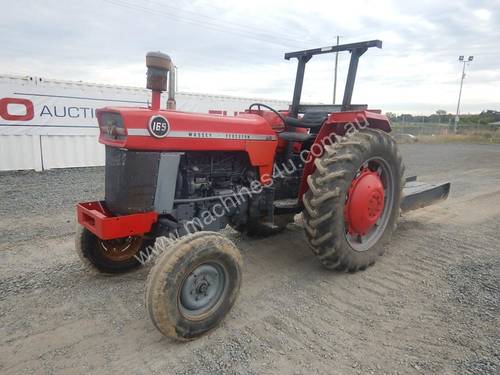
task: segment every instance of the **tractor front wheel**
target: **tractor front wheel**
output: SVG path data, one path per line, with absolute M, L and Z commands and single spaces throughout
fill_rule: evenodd
M 309 244 L 320 261 L 326 268 L 353 272 L 365 269 L 376 261 L 377 257 L 383 254 L 384 248 L 396 226 L 400 210 L 400 202 L 404 180 L 403 176 L 404 168 L 400 154 L 392 137 L 382 131 L 373 129 L 364 129 L 348 137 L 343 137 L 341 141 L 325 147 L 323 155 L 315 160 L 316 169 L 308 178 L 309 189 L 304 195 L 304 226 Z
M 150 242 L 139 236 L 133 236 L 124 238 L 109 240 L 101 240 L 86 228 L 78 225 L 75 237 L 75 248 L 82 262 L 90 269 L 109 274 L 123 273 L 139 267 L 141 263 L 139 259 L 141 259 L 140 253 Z
M 160 332 L 168 337 L 183 341 L 194 339 L 217 326 L 231 309 L 239 292 L 241 281 L 241 256 L 235 245 L 228 239 L 218 233 L 212 232 L 199 232 L 184 237 L 164 250 L 149 273 L 146 290 L 146 307 L 155 326 Z M 164 249 L 157 249 L 156 254 Z

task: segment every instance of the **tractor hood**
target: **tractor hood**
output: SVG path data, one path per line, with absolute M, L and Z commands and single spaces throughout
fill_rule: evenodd
M 191 113 L 168 110 L 153 110 L 149 108 L 107 107 L 96 111 L 100 130 L 100 136 L 99 141 L 109 147 L 133 151 L 183 152 L 188 151 L 239 151 L 247 154 L 251 165 L 259 168 L 261 179 L 266 175 L 272 174 L 275 153 L 278 143 L 277 137 L 269 122 L 264 118 L 256 114 L 244 114 L 234 117 L 215 115 Z
M 153 110 L 145 108 L 107 107 L 96 111 L 100 129 L 100 136 L 99 141 L 105 145 L 129 149 L 166 151 L 171 150 L 205 150 L 209 149 L 218 150 L 240 150 L 246 141 L 276 141 L 276 134 L 267 120 L 257 114 L 242 114 L 235 117 L 216 115 L 192 113 L 168 110 Z

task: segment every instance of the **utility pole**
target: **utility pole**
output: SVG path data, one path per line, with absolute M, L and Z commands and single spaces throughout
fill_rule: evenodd
M 454 124 L 454 133 L 456 134 L 458 130 L 457 128 L 458 126 L 460 111 L 460 105 L 462 92 L 464 77 L 465 79 L 465 70 L 466 64 L 472 62 L 473 60 L 473 56 L 469 56 L 467 60 L 465 60 L 464 56 L 460 55 L 458 61 L 463 62 L 463 66 L 461 80 L 459 93 L 457 106 L 455 119 Z
M 336 95 L 337 77 L 338 59 L 338 52 L 336 52 L 335 55 L 335 59 L 334 78 L 333 97 L 333 104 L 337 103 L 336 102 Z M 337 47 L 339 44 L 340 38 L 341 37 L 337 35 L 336 39 L 336 43 Z

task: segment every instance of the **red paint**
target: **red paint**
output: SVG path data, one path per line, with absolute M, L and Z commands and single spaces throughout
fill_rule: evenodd
M 32 101 L 27 99 L 15 98 L 2 98 L 0 101 L 0 117 L 5 120 L 14 121 L 29 121 L 33 119 L 34 115 L 34 107 Z M 23 115 L 13 115 L 8 112 L 8 104 L 12 104 L 23 105 L 27 112 Z
M 161 105 L 161 91 L 153 90 L 152 93 L 152 100 L 151 109 L 154 110 L 159 110 Z
M 81 203 L 76 205 L 78 223 L 86 228 L 102 240 L 107 240 L 137 235 L 142 235 L 149 232 L 153 224 L 157 221 L 158 215 L 156 212 L 150 212 L 119 216 L 113 216 L 107 212 L 102 203 L 98 201 Z
M 201 114 L 159 109 L 159 96 L 153 93 L 152 108 L 111 107 L 97 110 L 96 115 L 100 123 L 102 113 L 107 112 L 119 113 L 123 120 L 124 127 L 127 133 L 123 140 L 111 139 L 101 132 L 99 141 L 106 145 L 134 150 L 155 151 L 239 151 L 247 153 L 251 165 L 258 168 L 261 182 L 266 185 L 272 182 L 271 177 L 276 153 L 283 151 L 286 144 L 276 136 L 285 129 L 281 120 L 276 114 L 269 111 L 251 111 L 232 117 L 219 114 Z M 100 238 L 104 240 L 148 233 L 158 217 L 157 212 L 151 212 L 120 216 L 113 216 L 107 211 L 101 202 L 89 202 L 77 204 L 78 222 Z M 350 195 L 353 200 L 347 203 L 346 214 L 352 231 L 361 232 L 368 230 L 378 218 L 383 209 L 383 188 L 380 194 L 380 178 L 377 185 L 373 180 L 375 176 L 364 173 L 353 185 Z M 350 130 L 345 125 L 352 124 L 353 128 L 371 127 L 390 131 L 390 125 L 386 117 L 378 113 L 369 111 L 353 111 L 355 112 L 332 113 L 321 128 L 313 146 L 315 150 L 321 151 L 325 139 L 332 139 L 326 143 L 335 142 L 332 134 L 343 135 Z M 161 115 L 167 119 L 170 127 L 169 134 L 163 138 L 157 138 L 150 136 L 147 129 L 149 120 L 153 115 Z M 321 152 L 310 157 L 305 166 L 301 184 L 299 199 L 307 189 L 306 180 L 308 175 L 314 171 L 314 158 L 321 156 Z M 240 135 L 257 135 L 264 140 L 248 139 Z M 294 142 L 294 152 L 300 152 L 301 143 Z M 219 133 L 223 138 L 215 138 L 213 133 Z M 300 132 L 307 132 L 307 129 L 294 129 Z M 287 112 L 282 112 L 285 117 Z
M 328 144 L 331 141 L 335 142 L 335 135 L 340 136 L 348 136 L 350 132 L 356 129 L 371 128 L 379 129 L 387 132 L 391 132 L 390 122 L 386 116 L 370 110 L 360 111 L 339 112 L 331 113 L 320 130 L 311 149 L 322 150 L 324 143 Z M 304 168 L 303 174 L 301 180 L 299 192 L 299 199 L 301 200 L 304 193 L 308 190 L 307 177 L 315 171 L 314 161 L 316 157 L 320 157 L 322 153 L 316 151 L 316 155 L 310 154 Z
M 96 110 L 98 121 L 102 112 L 116 112 L 121 114 L 127 131 L 131 129 L 147 129 L 149 119 L 153 115 L 161 115 L 167 119 L 170 125 L 170 133 L 178 131 L 195 133 L 199 134 L 200 138 L 188 137 L 176 137 L 168 135 L 164 138 L 158 139 L 151 136 L 139 136 L 129 135 L 123 140 L 114 140 L 106 137 L 101 133 L 99 141 L 104 144 L 116 147 L 139 150 L 164 151 L 242 151 L 247 152 L 250 161 L 253 166 L 258 167 L 262 182 L 262 175 L 272 171 L 277 143 L 276 134 L 267 120 L 255 114 L 243 114 L 235 117 L 164 110 L 155 111 L 145 108 L 112 107 Z M 251 140 L 234 138 L 222 139 L 211 139 L 202 136 L 205 132 L 217 133 L 261 135 L 268 136 L 270 140 Z
M 384 190 L 382 182 L 378 174 L 368 169 L 363 169 L 359 175 L 352 182 L 348 191 L 348 197 L 344 209 L 344 215 L 348 228 L 349 234 L 365 235 L 374 225 L 382 214 L 384 207 Z

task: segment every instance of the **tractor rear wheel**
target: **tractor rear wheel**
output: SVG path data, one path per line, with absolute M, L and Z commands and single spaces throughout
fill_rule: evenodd
M 322 264 L 326 268 L 353 272 L 365 269 L 376 261 L 377 257 L 383 254 L 384 248 L 396 226 L 400 211 L 400 202 L 404 180 L 404 168 L 400 154 L 392 137 L 382 131 L 373 129 L 365 129 L 355 133 L 330 146 L 325 146 L 323 155 L 315 160 L 316 169 L 307 179 L 309 189 L 304 195 L 304 226 L 308 242 Z
M 140 266 L 140 252 L 152 242 L 138 236 L 109 240 L 101 240 L 86 228 L 78 225 L 75 237 L 75 248 L 77 253 L 84 264 L 87 268 L 104 273 L 114 274 L 127 272 Z
M 231 309 L 239 292 L 241 281 L 241 256 L 235 245 L 228 239 L 218 233 L 212 232 L 199 232 L 184 237 L 168 247 L 160 256 L 149 274 L 147 283 L 145 300 L 147 309 L 154 324 L 161 333 L 171 338 L 183 341 L 194 339 L 217 326 Z

